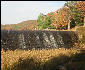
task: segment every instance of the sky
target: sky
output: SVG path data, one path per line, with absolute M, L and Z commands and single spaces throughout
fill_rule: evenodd
M 1 24 L 16 24 L 24 21 L 31 20 L 37 20 L 38 17 L 40 13 L 42 13 L 46 15 L 47 13 L 54 12 L 58 9 L 62 7 L 64 5 L 65 1 L 1 1 Z

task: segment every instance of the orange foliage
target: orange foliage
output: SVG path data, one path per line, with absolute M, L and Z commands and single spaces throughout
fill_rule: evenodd
M 68 21 L 67 19 L 68 17 L 67 18 L 68 13 L 68 9 L 65 7 L 63 7 L 59 9 L 55 12 L 52 12 L 48 14 L 49 16 L 54 18 L 52 25 L 56 27 L 57 28 L 58 27 L 62 27 L 66 25 L 67 25 Z M 50 14 L 53 13 L 53 15 Z
M 85 1 L 79 1 L 76 6 L 78 10 L 79 10 L 83 11 L 81 12 L 81 16 L 85 16 Z
M 68 10 L 64 5 L 63 7 L 54 12 L 48 13 L 49 16 L 54 18 L 52 25 L 56 27 L 56 28 L 59 27 L 63 27 L 67 25 L 68 23 L 69 18 L 68 20 L 68 13 L 69 15 Z M 77 10 L 78 9 L 80 12 L 81 10 L 81 15 L 82 17 L 85 16 L 85 1 L 78 1 L 76 5 L 75 4 Z M 70 19 L 75 17 L 74 16 L 74 14 L 73 16 L 72 14 Z M 53 14 L 53 15 L 50 14 L 54 13 Z M 83 20 L 83 18 L 80 19 Z

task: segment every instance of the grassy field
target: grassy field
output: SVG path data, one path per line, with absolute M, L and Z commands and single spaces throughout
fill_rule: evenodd
M 22 50 L 17 50 L 13 51 L 7 50 L 9 51 L 3 51 L 2 49 L 1 54 L 1 70 L 63 70 L 61 69 L 68 70 L 85 70 L 85 53 L 79 50 L 75 49 L 66 49 L 63 48 L 59 49 L 54 49 L 44 50 L 46 49 L 40 50 L 26 50 L 28 51 Z
M 79 43 L 80 41 L 80 46 L 78 48 L 80 47 L 82 49 L 74 49 L 76 48 L 66 49 L 63 48 L 59 49 L 54 49 L 44 50 L 46 49 L 40 50 L 26 50 L 28 51 L 22 50 L 18 50 L 12 51 L 8 50 L 8 51 L 1 50 L 1 70 L 85 70 L 85 32 L 84 34 L 85 30 L 85 27 L 81 27 L 77 29 L 77 33 L 78 31 L 80 38 L 81 36 Z

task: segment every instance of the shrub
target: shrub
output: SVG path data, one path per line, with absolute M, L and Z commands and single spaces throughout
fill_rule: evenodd
M 85 27 L 81 26 L 82 27 L 78 27 L 77 30 L 79 37 L 80 44 L 85 44 Z

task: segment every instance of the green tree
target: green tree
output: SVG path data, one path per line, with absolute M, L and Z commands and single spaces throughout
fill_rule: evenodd
M 43 23 L 44 16 L 41 12 L 40 15 L 39 15 L 37 20 L 38 24 L 38 28 L 41 29 L 43 28 L 43 25 L 44 21 Z
M 47 29 L 45 28 L 53 29 L 55 27 L 51 25 L 53 20 L 54 19 L 49 17 L 51 16 L 41 14 L 39 15 L 37 20 L 39 29 Z

